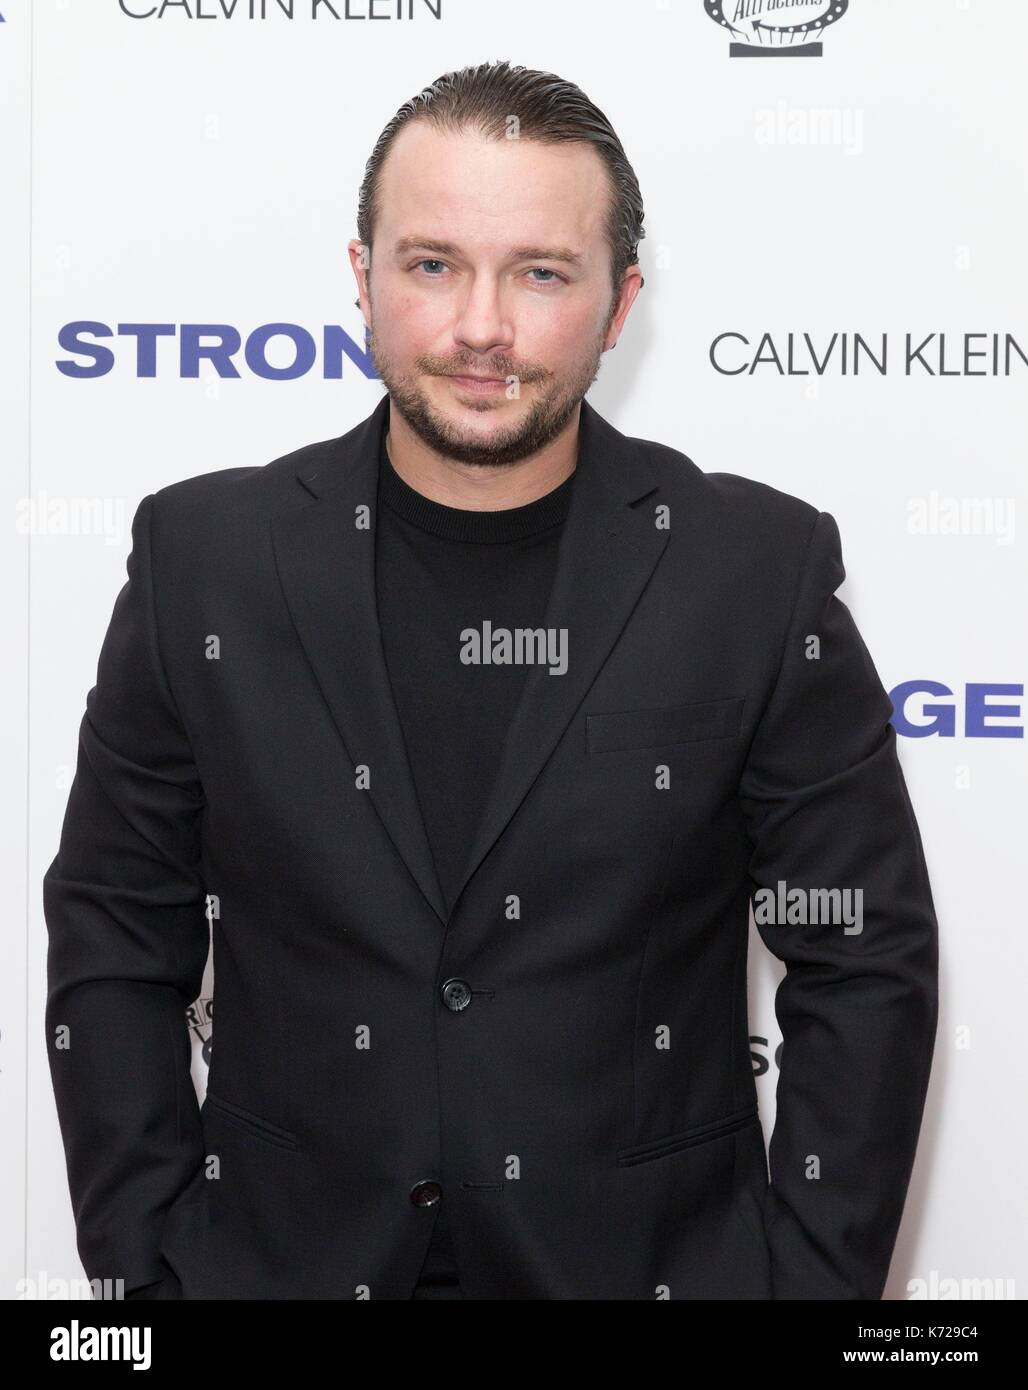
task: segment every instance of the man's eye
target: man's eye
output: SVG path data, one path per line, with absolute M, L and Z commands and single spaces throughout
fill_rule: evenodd
M 429 268 L 424 271 L 431 278 L 440 278 L 440 272 L 446 269 L 445 263 L 435 258 L 424 258 L 415 263 L 413 269 Z M 536 279 L 535 283 L 542 284 L 560 283 L 564 278 L 548 268 L 536 267 L 530 270 L 528 274 L 547 278 Z

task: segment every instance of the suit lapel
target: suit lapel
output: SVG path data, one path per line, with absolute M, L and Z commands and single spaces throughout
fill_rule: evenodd
M 385 394 L 371 416 L 333 444 L 329 455 L 299 471 L 296 476 L 317 503 L 275 516 L 272 526 L 276 564 L 294 625 L 353 766 L 366 765 L 371 773 L 368 793 L 390 837 L 420 889 L 442 921 L 446 912 L 417 798 L 382 646 L 375 591 L 374 545 L 379 450 L 382 430 L 388 415 L 389 397 Z M 369 529 L 357 528 L 358 508 L 368 508 Z
M 657 530 L 652 505 L 633 508 L 632 503 L 655 492 L 658 483 L 634 445 L 583 401 L 581 409 L 578 464 L 559 546 L 555 576 L 543 626 L 547 629 L 567 629 L 567 673 L 552 676 L 547 665 L 529 665 L 519 701 L 506 737 L 501 764 L 453 904 L 457 902 L 465 886 L 517 810 L 549 758 L 614 645 L 668 541 L 668 530 Z
M 294 625 L 352 764 L 370 768 L 369 795 L 400 856 L 442 923 L 450 916 L 436 874 L 385 661 L 375 595 L 375 524 L 379 447 L 390 404 L 387 394 L 368 418 L 297 470 L 297 479 L 317 503 L 276 515 L 271 524 L 276 565 Z M 544 627 L 567 630 L 568 670 L 552 676 L 547 665 L 529 665 L 503 755 L 454 903 L 527 794 L 616 641 L 668 540 L 668 531 L 656 529 L 653 508 L 632 506 L 655 490 L 658 484 L 635 446 L 582 401 L 578 461 Z M 369 529 L 358 529 L 355 522 L 360 508 L 369 508 Z

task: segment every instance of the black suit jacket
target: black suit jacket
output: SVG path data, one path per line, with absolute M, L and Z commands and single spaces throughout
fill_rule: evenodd
M 845 576 L 833 517 L 755 480 L 703 472 L 672 447 L 624 436 L 583 403 L 579 463 L 546 625 L 568 630 L 568 673 L 532 665 L 457 900 L 445 914 L 385 668 L 373 597 L 377 444 L 389 409 L 386 396 L 371 416 L 341 437 L 302 448 L 263 467 L 233 468 L 176 483 L 142 499 L 133 521 L 132 551 L 88 699 L 60 846 L 43 884 L 49 940 L 46 1033 L 82 1261 L 88 1274 L 140 1286 L 175 1271 L 185 1298 L 410 1298 L 442 1199 L 449 1206 L 464 1291 L 472 1299 L 880 1298 L 915 1155 L 937 1024 L 937 927 L 920 839 L 897 756 L 891 704 L 837 587 Z M 749 1044 L 746 965 L 750 894 L 778 886 L 863 890 L 863 925 L 762 923 L 763 943 L 788 966 L 775 1003 L 784 1039 L 768 1174 Z M 216 986 L 213 1060 L 202 1110 L 194 1093 L 184 1012 L 200 991 L 211 923 Z

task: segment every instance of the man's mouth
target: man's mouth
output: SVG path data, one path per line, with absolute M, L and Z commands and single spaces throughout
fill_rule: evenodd
M 471 374 L 445 374 L 463 389 L 474 392 L 490 393 L 506 386 L 506 379 L 501 377 L 483 376 L 478 376 Z

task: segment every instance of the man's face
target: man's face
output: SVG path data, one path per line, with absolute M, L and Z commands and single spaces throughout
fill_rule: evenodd
M 593 148 L 583 143 L 549 145 L 518 139 L 487 140 L 475 133 L 442 133 L 417 120 L 401 129 L 382 167 L 370 276 L 360 267 L 361 242 L 349 243 L 375 366 L 396 408 L 419 437 L 437 453 L 470 465 L 510 465 L 538 451 L 563 429 L 596 376 L 602 352 L 615 341 L 640 282 L 636 267 L 627 272 L 620 295 L 614 301 L 604 220 L 610 194 L 604 166 Z M 478 386 L 460 377 L 494 377 Z

